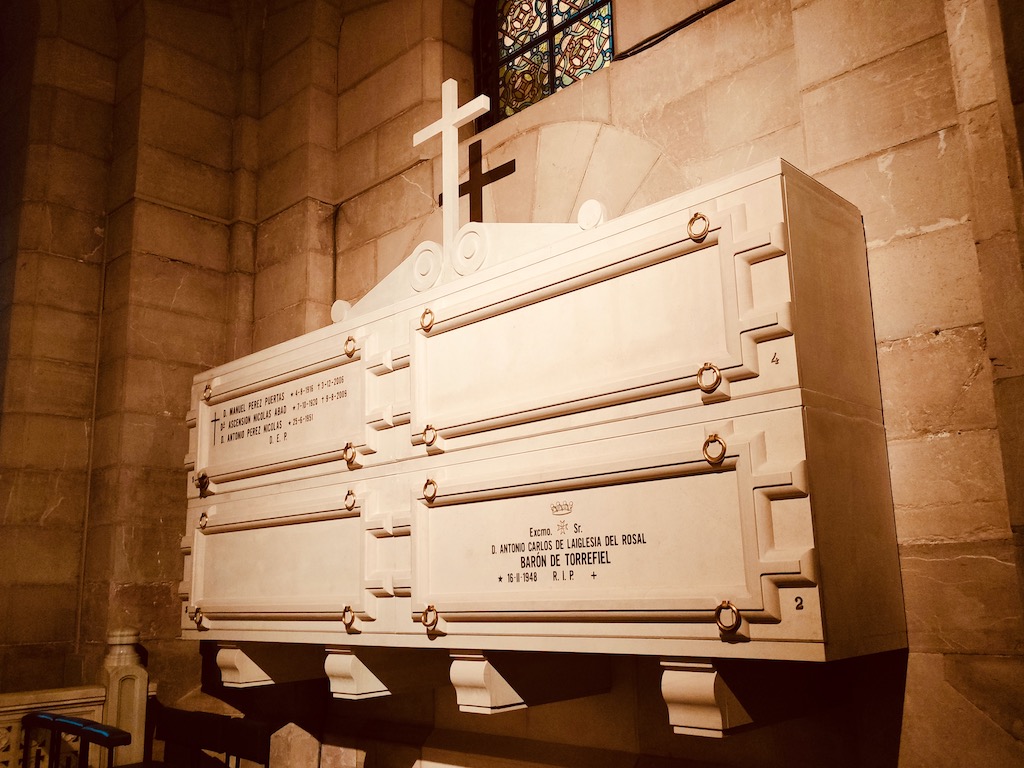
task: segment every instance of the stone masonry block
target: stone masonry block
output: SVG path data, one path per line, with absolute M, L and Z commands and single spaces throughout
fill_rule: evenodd
M 249 115 L 243 114 L 235 117 L 233 124 L 233 168 L 242 169 L 253 173 L 257 172 L 260 164 L 259 143 L 260 119 Z
M 224 362 L 224 322 L 191 315 L 187 315 L 151 307 L 133 306 L 129 310 L 127 349 L 128 355 L 180 363 L 202 367 L 212 367 Z
M 259 270 L 255 277 L 254 317 L 258 321 L 295 305 L 307 298 L 306 293 L 308 278 L 308 265 L 305 259 L 300 257 L 291 262 L 281 262 Z
M 795 49 L 786 49 L 770 58 L 752 65 L 726 79 L 709 84 L 706 95 L 706 143 L 710 151 L 719 151 L 799 123 L 800 119 L 799 97 L 795 81 Z
M 1024 375 L 999 379 L 995 384 L 995 394 L 1001 429 L 1001 446 L 1010 510 L 1010 520 L 1016 531 L 1024 530 L 1024 475 L 1017 469 L 1024 465 Z
M 338 88 L 343 91 L 353 87 L 409 50 L 410 44 L 424 39 L 422 13 L 408 13 L 408 0 L 389 0 L 344 15 L 338 45 Z
M 969 432 L 945 433 L 888 442 L 893 496 L 898 521 L 905 510 L 917 510 L 930 514 L 932 520 L 939 520 L 951 509 L 955 515 L 963 515 L 963 508 L 976 504 L 1006 504 L 998 436 L 993 429 Z M 925 528 L 917 527 L 915 538 L 929 536 Z
M 134 204 L 134 250 L 220 272 L 227 271 L 229 267 L 228 258 L 229 230 L 227 226 L 219 222 L 164 206 L 140 200 Z
M 221 14 L 173 3 L 154 3 L 146 5 L 145 22 L 147 35 L 219 69 L 230 72 L 236 67 L 235 29 L 231 17 L 225 12 Z
M 232 170 L 232 117 L 214 112 L 152 86 L 143 86 L 141 93 L 139 136 L 141 142 L 224 171 Z
M 123 48 L 117 68 L 115 86 L 115 102 L 119 103 L 138 91 L 143 81 L 143 70 L 146 48 L 140 29 L 139 39 L 130 43 L 126 40 L 121 43 Z M 141 4 L 137 7 L 142 8 Z
M 0 516 L 5 525 L 60 526 L 72 529 L 80 529 L 84 518 L 87 484 L 87 475 L 85 471 L 68 472 L 61 470 L 23 470 L 0 472 L 0 496 L 4 501 Z
M 803 94 L 803 116 L 807 139 L 809 170 L 815 172 L 903 144 L 951 126 L 956 123 L 956 109 L 947 43 L 944 35 L 939 35 L 837 77 Z
M 910 653 L 907 674 L 906 693 L 903 710 L 903 727 L 900 742 L 900 766 L 938 766 L 957 760 L 961 756 L 978 765 L 1009 766 L 1020 764 L 1024 759 L 1024 748 L 1019 737 L 1019 719 L 1015 729 L 1000 728 L 1000 717 L 994 716 L 991 707 L 999 707 L 1003 716 L 1013 712 L 1016 702 L 1008 706 L 997 698 L 971 698 L 952 683 L 959 682 L 949 674 L 950 660 L 958 657 L 937 653 Z M 1018 659 L 989 659 L 972 655 L 971 660 L 980 663 L 1015 664 Z M 1015 694 L 1020 688 L 1017 680 L 1004 673 L 1000 682 Z
M 865 0 L 815 0 L 793 10 L 793 27 L 798 53 L 798 82 L 801 89 L 811 87 L 943 32 L 945 25 L 942 0 L 895 4 Z
M 73 92 L 61 89 L 54 89 L 48 139 L 53 143 L 106 161 L 110 160 L 112 149 L 113 109 L 110 103 L 87 98 Z
M 313 35 L 313 7 L 317 4 L 316 0 L 303 0 L 270 13 L 266 16 L 263 49 L 263 58 L 264 66 L 269 66 L 279 61 L 283 56 L 310 39 Z
M 29 145 L 25 181 L 25 199 L 55 203 L 81 211 L 101 214 L 105 212 L 107 165 L 103 160 L 55 145 Z
M 255 221 L 257 209 L 258 176 L 256 172 L 242 169 L 233 171 L 231 193 L 231 219 L 233 223 L 245 223 L 250 226 Z
M 1001 235 L 977 244 L 978 261 L 981 268 L 981 288 L 986 317 L 989 321 L 987 325 L 989 356 L 993 360 L 995 376 L 999 378 L 1024 374 L 1024 314 L 1020 310 L 1024 296 L 1024 276 L 1021 272 L 1019 242 L 1013 235 Z
M 124 405 L 126 410 L 137 412 L 184 416 L 188 408 L 192 377 L 198 372 L 195 366 L 142 358 L 128 357 L 125 364 L 125 382 Z
M 256 263 L 257 270 L 262 270 L 269 266 L 280 263 L 294 264 L 312 254 L 328 256 L 333 255 L 333 225 L 334 207 L 313 198 L 306 198 L 259 225 L 256 237 L 257 258 Z
M 0 570 L 0 583 L 7 585 L 74 585 L 77 581 L 80 561 L 81 531 L 80 524 L 74 527 L 50 524 L 38 525 L 5 525 L 5 555 Z
M 8 629 L 7 634 L 9 642 L 17 645 L 59 641 L 69 641 L 74 639 L 77 593 L 77 588 L 72 584 L 54 584 L 50 585 L 17 585 L 9 587 L 11 615 L 18 617 Z
M 12 358 L 7 361 L 6 369 L 7 383 L 4 389 L 4 413 L 18 412 L 56 415 L 87 420 L 91 414 L 95 380 L 91 366 L 41 359 Z
M 96 281 L 85 276 L 87 271 L 96 270 L 103 258 L 105 217 L 98 213 L 78 210 L 69 206 L 48 202 L 30 202 L 21 205 L 18 246 L 22 251 L 38 251 L 67 257 L 81 268 L 75 279 L 84 281 L 79 285 L 87 286 Z M 61 303 L 87 301 L 94 308 L 96 303 L 87 295 L 92 292 L 85 289 L 83 299 L 65 296 Z
M 617 51 L 625 51 L 647 38 L 690 16 L 702 8 L 712 4 L 707 0 L 678 0 L 672 3 L 665 3 L 658 0 L 619 0 L 614 7 L 614 37 Z
M 1008 179 L 1010 174 L 1007 164 L 1004 137 L 997 105 L 993 103 L 972 110 L 962 116 L 962 123 L 965 133 L 971 165 L 972 190 L 974 195 L 974 234 L 978 242 L 987 240 L 997 235 L 1016 231 L 1016 222 L 1013 197 Z
M 289 100 L 268 114 L 260 121 L 259 140 L 259 156 L 261 163 L 272 163 L 305 144 L 312 143 L 333 151 L 335 144 L 337 111 L 335 95 L 314 87 L 308 87 L 294 95 Z
M 1022 628 L 1022 612 L 1012 545 L 1008 540 L 952 544 L 901 546 L 901 563 L 911 651 L 938 653 L 1020 654 L 1024 649 L 1024 632 Z
M 978 327 L 965 327 L 920 335 L 880 345 L 878 350 L 879 372 L 887 437 L 895 439 L 960 430 L 992 429 L 997 426 L 990 364 L 986 353 L 984 330 Z
M 265 317 L 257 317 L 254 323 L 253 338 L 253 350 L 258 351 L 299 336 L 305 332 L 304 326 L 305 320 L 304 308 L 302 304 L 294 304 Z
M 970 187 L 964 138 L 959 129 L 953 128 L 895 148 L 883 154 L 860 160 L 829 172 L 815 175 L 818 180 L 857 206 L 863 215 L 869 250 L 901 237 L 914 236 L 967 222 L 971 212 L 970 198 L 963 192 Z
M 600 124 L 592 122 L 567 122 L 540 127 L 535 152 L 540 162 L 533 163 L 537 175 L 533 183 L 535 198 L 527 222 L 570 222 L 573 209 L 601 128 Z M 514 176 L 502 183 L 515 184 L 517 180 Z M 490 167 L 494 167 L 494 161 L 489 161 Z
M 945 20 L 951 55 L 958 108 L 963 112 L 996 101 L 996 92 L 988 14 L 993 7 L 982 0 L 948 0 L 945 4 Z
M 338 299 L 354 303 L 368 292 L 377 283 L 376 256 L 376 242 L 371 242 L 339 254 L 336 263 L 335 285 Z
M 85 97 L 106 103 L 113 103 L 117 65 L 114 59 L 64 39 L 44 37 L 37 40 L 33 83 L 41 85 L 50 85 L 66 89 Z
M 393 124 L 402 120 L 402 115 L 380 129 L 367 133 L 340 147 L 335 156 L 335 163 L 337 170 L 337 198 L 341 201 L 346 201 L 357 195 L 362 193 L 386 176 L 379 171 L 377 163 L 379 134 L 390 129 Z M 395 151 L 399 153 L 404 151 L 404 142 L 400 142 Z M 410 155 L 417 158 L 421 155 L 413 150 Z M 410 113 L 418 112 L 418 108 L 414 108 Z M 411 146 L 411 133 L 407 143 Z
M 107 58 L 117 58 L 117 27 L 112 4 L 104 0 L 80 0 L 67 6 L 61 5 L 58 25 L 59 37 L 94 51 Z
M 970 224 L 961 224 L 906 238 L 898 238 L 883 246 L 871 249 L 868 253 L 875 332 L 878 340 L 890 340 L 909 337 L 943 328 L 952 328 L 979 323 L 983 318 L 977 256 Z
M 344 169 L 346 161 L 354 165 L 354 180 L 348 182 L 350 188 L 362 184 L 360 191 L 373 182 L 388 178 L 409 168 L 419 162 L 423 155 L 422 146 L 412 146 L 412 136 L 419 130 L 439 118 L 438 102 L 424 102 L 406 111 L 367 134 L 354 140 L 345 148 L 351 151 L 343 160 L 339 156 L 339 167 Z M 355 148 L 368 145 L 375 154 L 375 163 L 369 163 L 365 169 L 359 169 L 360 151 Z M 460 154 L 465 155 L 464 147 Z
M 428 214 L 437 207 L 433 189 L 431 163 L 419 164 L 397 177 L 390 179 L 343 204 L 339 213 L 338 236 L 338 249 L 342 250 L 361 244 L 399 227 L 412 220 Z
M 3 466 L 13 468 L 40 469 L 65 468 L 71 471 L 86 469 L 88 456 L 89 432 L 87 423 L 83 419 L 43 414 L 6 413 L 0 434 L 0 460 Z
M 100 364 L 98 368 L 98 392 L 101 393 L 96 402 L 96 418 L 119 412 L 124 406 L 124 388 L 125 384 L 124 375 L 126 364 L 125 358 L 121 357 Z
M 229 238 L 230 268 L 234 276 L 238 273 L 252 274 L 255 270 L 256 226 L 246 222 L 237 221 L 231 224 Z M 236 316 L 237 312 L 228 314 Z
M 110 598 L 109 627 L 128 626 L 139 628 L 141 640 L 145 645 L 150 638 L 178 638 L 181 632 L 179 627 L 181 604 L 177 589 L 179 579 L 164 582 L 148 583 L 116 583 L 112 585 Z
M 609 126 L 604 126 L 599 134 L 591 160 L 577 196 L 577 206 L 589 198 L 599 199 L 607 208 L 610 216 L 619 215 L 656 162 L 660 154 L 656 146 L 642 139 Z
M 187 158 L 150 145 L 142 144 L 139 148 L 136 192 L 153 200 L 165 201 L 173 206 L 226 221 L 231 213 L 231 173 Z
M 113 467 L 120 461 L 121 449 L 120 415 L 116 412 L 110 415 L 102 415 L 95 420 L 93 426 L 93 444 L 92 467 L 94 482 L 92 490 L 93 506 L 95 499 L 101 497 L 102 484 L 96 485 L 97 479 L 101 479 L 104 471 Z
M 264 71 L 261 81 L 260 104 L 263 115 L 277 108 L 293 95 L 310 86 L 333 93 L 337 87 L 338 54 L 336 46 L 319 39 L 314 38 L 306 41 L 288 53 Z
M 99 305 L 100 268 L 98 264 L 79 261 L 73 258 L 31 251 L 22 251 L 14 262 L 16 266 L 13 299 L 19 303 L 36 304 L 68 309 L 83 313 L 96 313 Z
M 317 301 L 310 301 L 306 300 L 303 304 L 304 317 L 303 322 L 304 332 L 307 333 L 327 327 L 332 324 L 331 311 L 331 303 L 325 303 Z
M 181 497 L 188 482 L 188 478 L 181 465 L 165 467 L 141 466 L 127 464 L 118 468 L 116 492 L 117 506 L 110 510 L 114 515 L 108 520 L 151 526 L 161 525 L 175 532 L 179 540 L 183 532 L 183 521 L 181 517 Z M 97 517 L 96 522 L 102 521 Z
M 164 257 L 145 253 L 137 253 L 132 256 L 130 298 L 133 305 L 145 305 L 184 314 L 190 314 L 216 321 L 227 321 L 227 307 L 224 300 L 227 286 L 225 274 Z
M 261 170 L 258 182 L 257 217 L 261 222 L 307 197 L 321 200 L 336 200 L 336 170 L 333 151 L 307 143 L 279 161 Z
M 230 117 L 235 114 L 237 92 L 234 73 L 209 64 L 182 50 L 151 37 L 146 39 L 143 64 L 142 83 L 161 89 L 208 110 Z
M 338 144 L 342 145 L 394 117 L 422 101 L 424 96 L 422 84 L 423 50 L 418 46 L 381 68 L 353 87 L 341 93 L 338 100 Z M 378 97 L 383 93 L 389 94 L 386 99 Z
M 180 468 L 188 445 L 187 431 L 182 414 L 165 415 L 158 414 L 124 413 L 121 417 L 122 441 L 122 462 L 127 465 L 161 468 Z M 161 434 L 161 440 L 152 440 L 152 434 Z
M 138 164 L 138 154 L 134 147 L 115 156 L 109 168 L 109 179 L 106 197 L 108 210 L 115 210 L 130 202 L 135 195 Z

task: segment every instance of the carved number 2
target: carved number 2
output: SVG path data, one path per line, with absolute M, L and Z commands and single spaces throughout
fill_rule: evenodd
M 796 606 L 796 610 L 804 610 L 804 604 L 802 596 L 796 596 L 795 599 Z

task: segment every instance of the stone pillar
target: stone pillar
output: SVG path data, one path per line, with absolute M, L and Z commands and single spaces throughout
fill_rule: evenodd
M 108 634 L 108 649 L 104 664 L 106 692 L 106 701 L 104 707 L 104 723 L 132 733 L 132 744 L 115 749 L 114 765 L 127 765 L 141 762 L 144 754 L 146 709 L 148 694 L 148 672 L 142 665 L 136 646 L 139 640 L 139 632 L 134 629 L 119 629 Z

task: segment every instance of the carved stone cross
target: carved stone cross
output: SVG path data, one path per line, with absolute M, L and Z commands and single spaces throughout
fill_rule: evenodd
M 446 257 L 450 257 L 456 234 L 459 228 L 458 129 L 488 111 L 490 102 L 487 96 L 481 95 L 459 108 L 457 83 L 453 78 L 442 83 L 442 117 L 438 120 L 417 132 L 413 137 L 413 145 L 417 146 L 435 135 L 440 134 L 442 139 L 442 184 L 443 200 L 454 201 L 442 206 L 443 238 L 442 246 Z

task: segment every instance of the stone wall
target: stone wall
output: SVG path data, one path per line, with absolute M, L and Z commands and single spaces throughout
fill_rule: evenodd
M 0 561 L 0 691 L 94 680 L 109 629 L 138 625 L 162 699 L 172 704 L 200 683 L 196 646 L 178 641 L 187 398 L 193 373 L 325 325 L 333 299 L 356 301 L 424 240 L 440 238 L 438 140 L 414 149 L 410 136 L 438 116 L 441 80 L 454 77 L 464 102 L 472 96 L 472 3 L 467 0 L 64 0 L 4 8 L 0 32 L 3 197 L 0 201 L 0 492 L 4 544 Z M 293 698 L 303 705 L 274 747 L 280 765 L 679 765 L 1017 765 L 1024 759 L 1024 639 L 1019 538 L 1024 537 L 1023 441 L 1024 285 L 1021 278 L 1022 188 L 1018 131 L 1023 100 L 1020 0 L 738 0 L 482 133 L 485 169 L 515 158 L 516 173 L 484 191 L 485 221 L 572 221 L 584 199 L 599 198 L 615 216 L 780 154 L 852 201 L 864 214 L 911 654 L 839 665 L 801 688 L 822 697 L 791 718 L 715 743 L 667 734 L 655 663 L 618 658 L 610 693 L 491 717 L 460 714 L 448 685 L 367 703 L 329 702 L 322 685 L 290 692 L 216 693 L 240 710 L 289 716 Z M 620 52 L 712 3 L 616 0 Z M 444 673 L 444 654 L 424 659 L 425 678 Z

